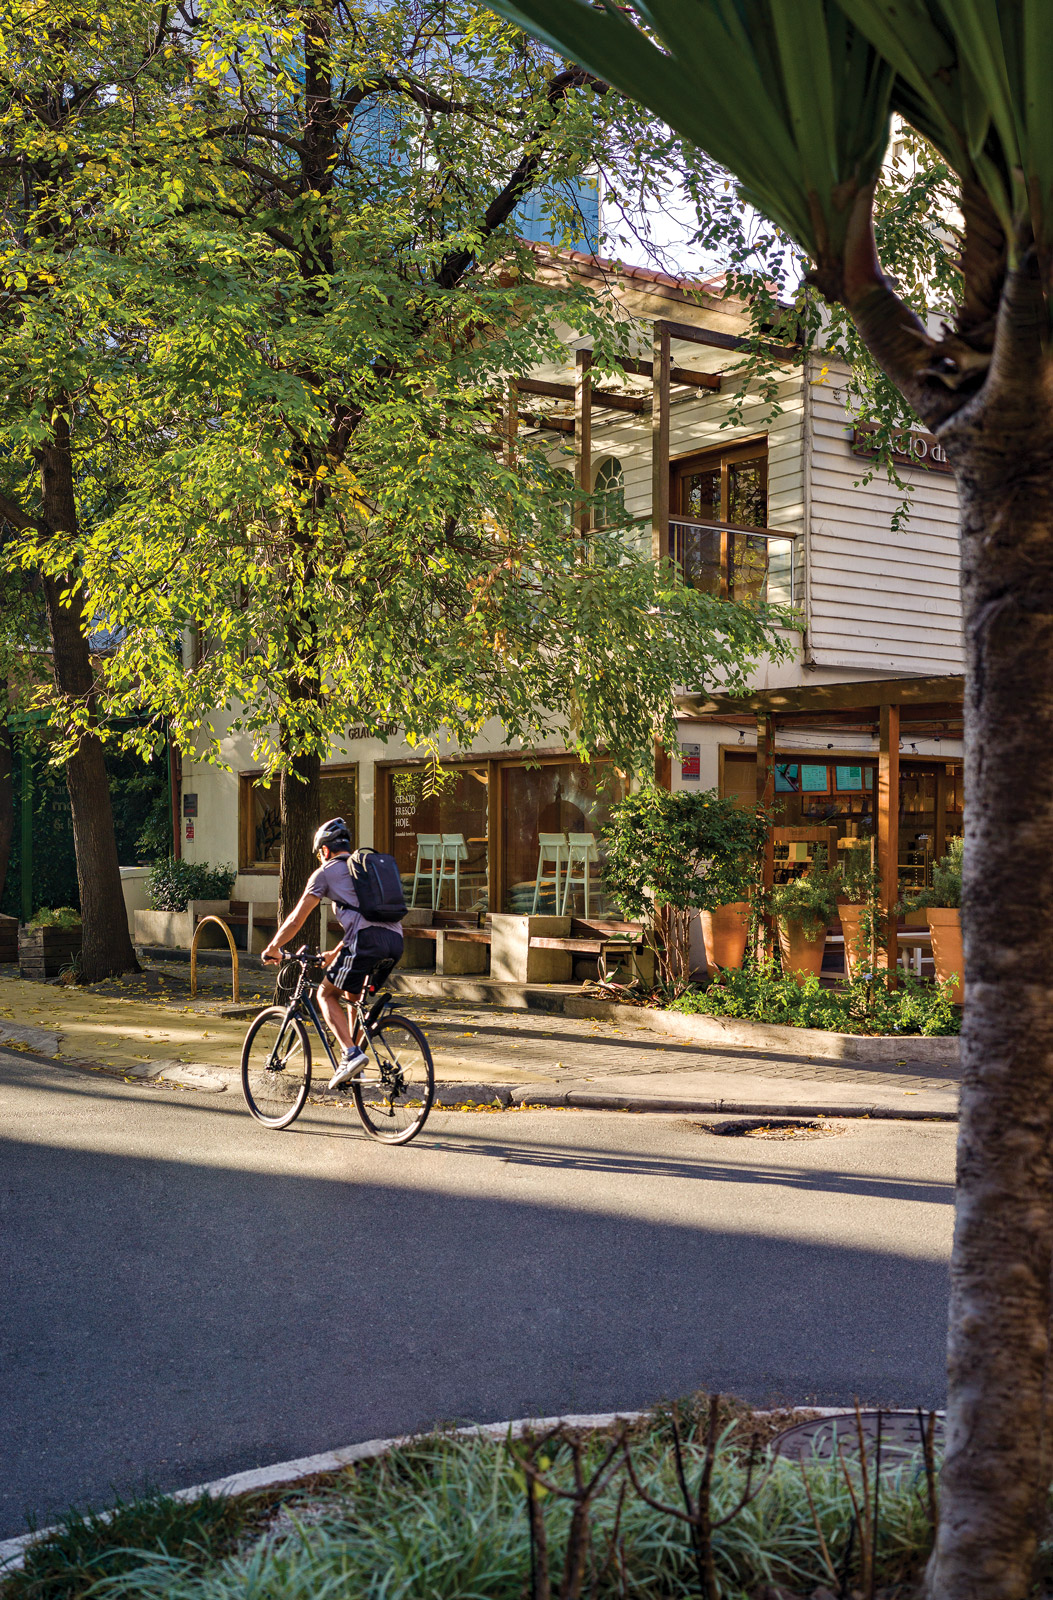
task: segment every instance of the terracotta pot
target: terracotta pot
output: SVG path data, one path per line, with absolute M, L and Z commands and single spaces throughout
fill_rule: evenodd
M 701 919 L 707 965 L 710 970 L 717 968 L 741 968 L 748 936 L 750 907 L 748 902 L 734 902 L 710 911 L 701 911 Z
M 927 908 L 923 908 L 906 912 L 904 919 L 906 926 L 911 927 L 925 927 L 928 925 L 929 913 Z
M 943 983 L 956 974 L 959 980 L 951 998 L 957 1004 L 964 1003 L 964 963 L 959 908 L 928 907 L 926 913 L 931 935 L 934 964 L 937 980 Z
M 817 931 L 814 923 L 803 923 L 799 920 L 779 917 L 777 921 L 778 937 L 784 973 L 791 976 L 803 986 L 805 979 L 812 975 L 818 976 L 821 971 L 825 944 L 825 927 Z M 815 934 L 813 938 L 808 937 L 808 933 Z
M 841 922 L 844 939 L 845 970 L 847 978 L 851 980 L 857 975 L 857 971 L 870 971 L 871 951 L 863 933 L 862 922 L 865 909 L 862 905 L 845 903 L 838 906 L 838 915 Z

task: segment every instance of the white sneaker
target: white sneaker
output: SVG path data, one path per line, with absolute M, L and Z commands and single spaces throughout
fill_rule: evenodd
M 367 1063 L 367 1056 L 361 1049 L 353 1045 L 344 1052 L 339 1066 L 328 1084 L 330 1090 L 339 1087 L 358 1074 Z

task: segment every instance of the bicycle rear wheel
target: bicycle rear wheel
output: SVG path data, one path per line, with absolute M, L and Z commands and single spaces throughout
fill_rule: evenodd
M 243 1091 L 248 1108 L 254 1117 L 267 1126 L 278 1129 L 288 1126 L 297 1117 L 306 1101 L 310 1085 L 311 1055 L 309 1038 L 301 1021 L 295 1017 L 289 1018 L 285 1008 L 273 1007 L 262 1012 L 249 1027 L 243 1047 L 241 1067 Z
M 370 1036 L 367 1048 L 368 1064 L 351 1085 L 358 1114 L 368 1135 L 382 1142 L 397 1144 L 407 1143 L 419 1133 L 428 1116 L 434 1096 L 434 1076 L 432 1059 L 425 1035 L 416 1024 L 397 1014 L 386 1014 Z

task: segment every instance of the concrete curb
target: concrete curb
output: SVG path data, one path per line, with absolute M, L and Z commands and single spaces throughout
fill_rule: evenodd
M 927 1037 L 913 1035 L 895 1036 L 865 1036 L 761 1023 L 744 1020 L 581 1000 L 568 1002 L 565 1009 L 568 1016 L 618 1022 L 650 1032 L 662 1033 L 699 1044 L 744 1047 L 757 1052 L 779 1052 L 808 1058 L 863 1063 L 913 1063 L 957 1065 L 961 1057 L 959 1036 Z
M 564 1091 L 517 1089 L 512 1093 L 511 1104 L 518 1105 L 577 1108 L 612 1111 L 705 1114 L 745 1114 L 788 1118 L 799 1117 L 864 1118 L 894 1120 L 956 1122 L 959 1115 L 957 1109 L 941 1111 L 857 1103 L 842 1104 L 832 1099 L 806 1104 L 722 1099 L 700 1099 L 595 1093 L 574 1090 Z
M 359 1444 L 244 1472 L 172 1492 L 174 1500 L 190 1500 L 207 1493 L 215 1497 L 233 1497 L 273 1487 L 291 1485 L 303 1480 L 337 1471 L 363 1461 L 373 1460 L 397 1448 L 430 1437 L 427 1433 L 366 1441 Z M 622 1421 L 634 1422 L 652 1413 L 648 1411 L 628 1410 L 610 1413 L 576 1414 L 539 1418 L 524 1418 L 488 1424 L 471 1425 L 451 1430 L 452 1437 L 500 1439 L 510 1435 L 515 1438 L 526 1432 L 547 1431 L 560 1425 L 584 1429 L 604 1429 Z M 57 1531 L 56 1525 L 0 1542 L 0 1578 L 21 1569 L 29 1546 Z M 814 1416 L 838 1416 L 847 1413 L 845 1407 L 799 1407 Z

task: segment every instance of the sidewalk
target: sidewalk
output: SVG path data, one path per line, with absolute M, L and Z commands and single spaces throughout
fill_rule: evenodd
M 617 1023 L 404 997 L 399 1008 L 420 1021 L 430 1036 L 441 1101 L 596 1107 L 615 1109 L 859 1115 L 951 1119 L 957 1114 L 957 1064 L 910 1061 L 910 1038 L 903 1040 L 904 1061 L 881 1066 L 746 1049 L 702 1046 L 634 1027 L 631 1009 Z M 140 978 L 79 989 L 47 986 L 0 974 L 0 1044 L 131 1079 L 210 1092 L 238 1091 L 241 1044 L 248 1024 L 245 1015 L 229 1016 L 229 988 L 206 977 L 206 990 L 191 1003 L 185 968 L 154 966 Z M 264 979 L 246 989 L 258 988 L 264 1005 L 268 998 Z

